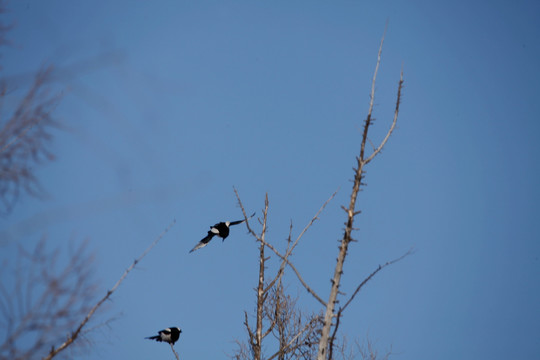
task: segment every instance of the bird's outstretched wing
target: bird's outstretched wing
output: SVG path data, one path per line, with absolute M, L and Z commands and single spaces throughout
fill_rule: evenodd
M 194 248 L 190 250 L 190 253 L 203 247 L 207 245 L 210 241 L 216 234 L 211 231 L 208 231 L 208 235 L 204 238 L 200 240 L 200 241 Z
M 230 226 L 235 225 L 241 224 L 242 223 L 246 221 L 246 219 L 242 219 L 244 220 L 241 220 L 230 222 Z M 252 218 L 255 215 L 255 211 L 252 215 L 247 218 L 248 219 Z

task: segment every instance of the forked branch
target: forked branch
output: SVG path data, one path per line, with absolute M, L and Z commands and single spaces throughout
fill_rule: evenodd
M 234 189 L 240 207 L 246 220 L 246 224 L 248 231 L 267 247 L 273 251 L 282 261 L 282 267 L 284 262 L 292 269 L 303 286 L 315 299 L 325 307 L 327 306 L 323 299 L 305 282 L 300 273 L 294 265 L 289 259 L 289 257 L 301 238 L 319 217 L 319 216 L 328 204 L 338 192 L 336 190 L 325 202 L 298 236 L 292 245 L 287 248 L 285 255 L 281 254 L 273 245 L 265 241 L 265 239 L 259 236 L 253 231 L 249 225 L 247 215 L 237 190 Z

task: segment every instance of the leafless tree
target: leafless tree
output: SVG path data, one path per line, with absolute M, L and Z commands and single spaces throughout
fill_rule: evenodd
M 0 214 L 6 215 L 11 211 L 22 192 L 35 196 L 43 196 L 43 191 L 35 174 L 35 165 L 45 161 L 53 160 L 54 156 L 50 150 L 53 128 L 58 125 L 51 116 L 51 112 L 57 105 L 60 95 L 51 93 L 50 80 L 53 67 L 49 66 L 37 72 L 28 88 L 9 85 L 4 77 L 0 77 Z M 11 27 L 3 23 L 0 17 L 0 46 L 8 44 L 7 33 Z M 0 0 L 0 15 L 5 12 L 4 2 Z M 7 102 L 17 105 L 5 107 Z
M 5 84 L 0 83 L 0 130 L 0 213 L 6 214 L 10 212 L 22 192 L 35 196 L 43 195 L 43 191 L 34 172 L 35 165 L 45 161 L 53 160 L 54 156 L 49 149 L 52 137 L 51 130 L 58 125 L 50 115 L 59 100 L 59 95 L 51 95 L 47 86 L 52 67 L 49 67 L 37 73 L 30 88 L 21 100 L 12 114 L 4 121 L 4 114 L 6 110 L 1 107 L 8 92 Z
M 357 157 L 349 205 L 342 207 L 346 214 L 346 220 L 343 236 L 339 243 L 337 260 L 331 280 L 331 287 L 326 301 L 305 281 L 291 259 L 291 255 L 298 242 L 303 236 L 335 194 L 331 196 L 294 242 L 289 234 L 286 251 L 280 251 L 266 239 L 268 204 L 268 196 L 266 196 L 263 217 L 260 221 L 263 230 L 258 234 L 252 229 L 239 195 L 235 188 L 239 204 L 244 214 L 248 231 L 259 243 L 259 279 L 256 291 L 256 323 L 254 329 L 249 325 L 247 312 L 244 321 L 248 334 L 249 343 L 236 342 L 240 345 L 234 359 L 282 359 L 297 358 L 329 360 L 339 357 L 347 359 L 359 356 L 365 359 L 375 359 L 378 355 L 370 343 L 365 347 L 359 347 L 357 352 L 347 351 L 348 346 L 344 338 L 338 339 L 338 329 L 344 312 L 363 287 L 382 269 L 401 260 L 413 251 L 409 250 L 399 257 L 380 265 L 361 281 L 348 298 L 340 290 L 341 278 L 345 261 L 349 252 L 349 246 L 353 241 L 354 219 L 361 213 L 357 209 L 357 198 L 365 177 L 366 167 L 382 150 L 395 129 L 398 117 L 403 85 L 403 72 L 400 73 L 394 115 L 389 129 L 378 145 L 374 145 L 368 136 L 370 128 L 373 124 L 373 113 L 376 80 L 379 67 L 384 39 L 384 34 L 380 45 L 371 87 L 369 109 L 363 128 L 360 144 L 360 153 Z M 283 291 L 282 276 L 286 268 L 290 268 L 302 285 L 322 307 L 320 314 L 312 314 L 307 317 L 301 317 L 295 302 Z M 265 282 L 266 260 L 266 248 L 275 254 L 281 261 L 277 274 L 269 282 Z M 268 356 L 263 355 L 262 340 L 270 334 L 274 334 L 277 341 L 277 349 Z M 372 146 L 371 152 L 365 145 Z M 387 353 L 383 358 L 389 358 Z
M 296 305 L 296 299 L 285 293 L 282 279 L 289 257 L 296 246 L 301 236 L 293 242 L 291 237 L 292 227 L 287 240 L 287 247 L 279 267 L 270 280 L 266 280 L 266 263 L 267 259 L 266 248 L 274 249 L 272 245 L 267 242 L 266 237 L 269 201 L 266 195 L 265 200 L 265 206 L 261 223 L 262 227 L 261 233 L 257 234 L 246 221 L 246 225 L 249 231 L 259 244 L 259 274 L 256 292 L 256 303 L 255 326 L 250 325 L 248 312 L 244 313 L 244 323 L 248 336 L 248 343 L 237 341 L 238 349 L 232 357 L 237 360 L 250 359 L 260 360 L 264 358 L 271 360 L 276 358 L 280 360 L 293 359 L 311 359 L 315 348 L 318 330 L 321 325 L 322 313 L 303 314 Z M 263 341 L 270 335 L 277 346 L 275 351 L 267 357 L 263 356 Z M 239 204 L 246 218 L 246 214 L 238 193 L 235 189 Z
M 72 327 L 65 338 L 65 340 L 56 347 L 52 345 L 50 352 L 42 359 L 49 360 L 53 358 L 70 346 L 82 335 L 84 330 L 88 323 L 93 317 L 98 309 L 109 299 L 139 262 L 152 250 L 177 221 L 173 220 L 168 226 L 147 248 L 138 258 L 136 258 L 114 285 L 111 289 L 106 291 L 105 295 L 96 302 L 77 325 Z
M 48 252 L 45 237 L 40 241 L 34 250 L 29 252 L 20 245 L 14 271 L 2 271 L 0 286 L 0 359 L 52 359 L 68 349 L 74 349 L 89 330 L 88 324 L 102 306 L 115 292 L 127 276 L 175 224 L 175 219 L 125 271 L 111 289 L 100 298 L 95 297 L 95 285 L 90 281 L 91 267 L 91 257 L 87 255 L 84 244 L 65 257 L 59 257 L 60 249 Z M 43 192 L 34 171 L 35 165 L 45 160 L 53 160 L 54 156 L 49 149 L 52 141 L 51 129 L 58 126 L 51 114 L 59 100 L 60 95 L 51 95 L 50 81 L 68 76 L 77 70 L 92 68 L 96 58 L 88 62 L 74 65 L 53 73 L 53 66 L 47 67 L 37 73 L 28 88 L 11 88 L 4 77 L 0 77 L 0 214 L 8 215 L 22 192 L 39 197 Z M 7 44 L 6 34 L 10 27 L 3 24 L 0 17 L 0 45 Z M 19 100 L 10 98 L 9 104 L 16 104 L 14 108 L 5 106 L 7 97 L 23 94 Z M 0 16 L 4 11 L 4 2 L 0 0 Z M 66 264 L 62 264 L 61 259 L 70 258 Z M 3 269 L 9 268 L 4 260 Z M 179 357 L 172 347 L 173 354 Z
M 0 340 L 0 359 L 30 359 L 35 358 L 49 350 L 51 345 L 59 341 L 62 335 L 74 326 L 85 313 L 92 307 L 91 303 L 96 286 L 91 277 L 92 256 L 88 255 L 85 242 L 65 256 L 60 256 L 61 252 L 59 248 L 52 250 L 47 249 L 45 238 L 43 238 L 30 253 L 21 246 L 12 263 L 4 261 L 0 285 Z M 62 259 L 68 259 L 66 263 L 62 263 Z

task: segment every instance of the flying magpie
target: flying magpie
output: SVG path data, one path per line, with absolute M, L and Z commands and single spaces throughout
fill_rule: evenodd
M 146 339 L 157 340 L 155 341 L 161 342 L 165 342 L 169 343 L 173 345 L 179 338 L 182 331 L 182 330 L 177 327 L 171 327 L 163 330 L 160 330 L 156 336 L 146 337 Z
M 229 227 L 233 225 L 237 225 L 242 223 L 246 221 L 246 219 L 242 220 L 230 222 L 230 221 L 225 222 L 221 222 L 210 227 L 206 237 L 201 240 L 194 248 L 190 250 L 190 253 L 203 247 L 207 245 L 214 236 L 221 237 L 223 242 L 229 235 Z M 254 212 L 249 218 L 253 217 L 255 214 Z

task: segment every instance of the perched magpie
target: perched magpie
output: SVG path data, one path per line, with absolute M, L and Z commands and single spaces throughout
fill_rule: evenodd
M 190 250 L 190 253 L 203 247 L 207 245 L 214 236 L 221 237 L 223 242 L 229 235 L 229 227 L 233 225 L 237 225 L 242 223 L 246 221 L 246 219 L 242 220 L 230 222 L 228 221 L 226 222 L 221 222 L 210 227 L 206 237 L 201 240 L 194 248 Z M 255 214 L 254 212 L 249 218 L 253 217 Z
M 165 342 L 169 343 L 173 345 L 179 338 L 182 331 L 182 330 L 177 327 L 172 327 L 164 329 L 158 332 L 158 335 L 150 337 L 146 337 L 146 339 L 157 340 L 155 341 L 161 342 Z

